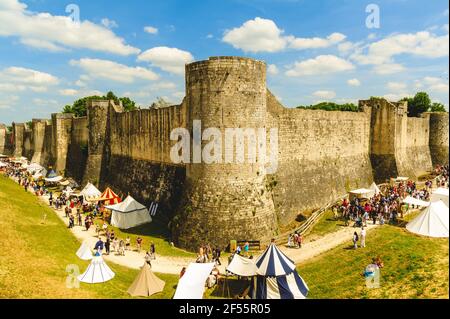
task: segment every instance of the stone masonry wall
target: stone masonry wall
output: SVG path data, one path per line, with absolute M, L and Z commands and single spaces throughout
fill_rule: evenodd
M 4 124 L 0 124 L 0 154 L 5 154 L 6 152 L 6 136 L 7 132 L 6 127 Z
M 45 135 L 45 131 L 46 125 L 50 122 L 46 120 L 33 119 L 32 124 L 32 147 L 33 153 L 31 158 L 31 162 L 36 163 L 40 163 L 43 161 L 44 143 Z
M 289 109 L 283 107 L 269 91 L 267 98 L 268 102 L 268 125 L 279 128 L 279 164 L 278 171 L 271 177 L 271 181 L 277 183 L 273 188 L 273 196 L 279 222 L 283 225 L 288 223 L 295 219 L 298 214 L 304 211 L 319 208 L 325 203 L 343 195 L 352 189 L 370 186 L 373 180 L 371 164 L 369 156 L 370 112 L 349 112 Z
M 433 166 L 447 164 L 449 163 L 449 113 L 429 113 L 430 117 L 430 130 L 429 143 L 431 154 Z
M 12 127 L 13 139 L 13 154 L 11 154 L 15 157 L 21 157 L 23 152 L 23 147 L 25 128 L 25 124 L 21 123 L 13 123 Z
M 67 175 L 75 179 L 78 183 L 82 183 L 83 176 L 85 171 L 88 154 L 88 140 L 89 136 L 88 123 L 87 117 L 82 117 L 80 118 L 73 118 L 72 123 L 72 127 L 70 141 L 68 148 L 67 162 L 66 165 Z

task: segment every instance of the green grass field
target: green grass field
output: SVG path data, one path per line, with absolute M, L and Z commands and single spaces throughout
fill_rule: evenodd
M 55 214 L 32 194 L 26 193 L 16 183 L 0 175 L 0 248 L 0 298 L 130 298 L 126 291 L 139 271 L 108 263 L 117 276 L 107 283 L 94 285 L 82 284 L 79 289 L 70 289 L 66 287 L 66 266 L 76 264 L 83 273 L 89 262 L 79 260 L 75 253 L 80 244 Z M 317 257 L 299 265 L 298 270 L 310 288 L 309 298 L 448 298 L 449 278 L 448 239 L 430 239 L 411 234 L 401 227 L 386 225 L 368 232 L 367 247 L 363 249 L 353 250 L 346 245 L 339 246 Z M 379 254 L 386 265 L 381 271 L 380 289 L 367 289 L 362 274 L 364 268 Z M 166 282 L 165 290 L 151 298 L 172 298 L 179 278 L 175 275 L 156 274 Z M 230 296 L 243 292 L 245 285 L 234 280 L 230 280 Z M 207 298 L 222 298 L 223 287 L 217 287 L 205 293 Z M 335 228 L 321 227 L 320 233 L 329 231 Z M 44 212 L 48 217 L 43 225 Z

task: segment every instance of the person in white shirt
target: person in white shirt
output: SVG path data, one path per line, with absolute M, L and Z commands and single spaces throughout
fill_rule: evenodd
M 362 227 L 361 232 L 361 237 L 360 235 L 361 239 L 360 239 L 361 241 L 361 247 L 363 248 L 365 247 L 366 231 L 364 227 Z

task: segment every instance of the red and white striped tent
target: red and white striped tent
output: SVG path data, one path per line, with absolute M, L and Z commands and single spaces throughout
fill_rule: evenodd
M 98 201 L 105 201 L 103 202 L 107 205 L 112 205 L 117 204 L 121 202 L 121 198 L 116 194 L 108 187 L 103 193 L 97 200 Z

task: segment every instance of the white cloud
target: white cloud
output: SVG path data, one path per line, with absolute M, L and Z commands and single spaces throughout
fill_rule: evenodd
M 79 91 L 75 89 L 61 89 L 63 90 L 59 90 L 59 93 L 64 96 L 73 96 L 77 95 Z
M 379 65 L 388 64 L 386 65 L 394 64 L 393 57 L 403 54 L 408 54 L 430 58 L 436 58 L 448 56 L 449 50 L 449 35 L 438 36 L 427 31 L 421 31 L 421 32 L 405 34 L 397 34 L 389 36 L 381 40 L 372 43 L 361 49 L 350 57 L 361 64 L 367 65 L 365 64 Z
M 256 17 L 255 19 L 246 21 L 239 27 L 225 31 L 222 40 L 237 49 L 241 49 L 246 52 L 278 52 L 288 47 L 294 49 L 298 50 L 329 47 L 338 43 L 344 40 L 346 36 L 340 33 L 333 33 L 325 38 L 314 37 L 312 38 L 298 38 L 292 35 L 284 36 L 284 31 L 277 26 L 273 20 Z
M 347 82 L 348 85 L 352 86 L 356 86 L 356 87 L 361 85 L 360 81 L 358 79 L 354 78 L 353 79 L 349 79 Z
M 60 104 L 55 100 L 51 99 L 47 99 L 35 98 L 31 101 L 33 101 L 33 104 L 40 106 L 56 105 Z
M 13 66 L 0 70 L 0 91 L 9 92 L 27 91 L 32 91 L 38 93 L 46 92 L 49 86 L 53 86 L 59 84 L 59 79 L 51 74 L 26 68 Z
M 336 97 L 336 93 L 334 91 L 324 90 L 321 90 L 314 92 L 313 95 L 314 96 L 321 99 L 325 99 L 329 100 L 334 98 Z
M 87 85 L 85 82 L 80 79 L 81 80 L 77 80 L 75 83 L 76 86 L 81 87 L 86 87 Z
M 144 52 L 138 56 L 138 61 L 150 62 L 152 66 L 158 67 L 167 72 L 171 73 L 180 74 L 180 75 L 184 74 L 185 68 L 185 64 L 192 62 L 194 58 L 190 52 L 184 51 L 176 48 L 162 47 L 155 47 Z
M 443 30 L 448 33 L 449 33 L 449 24 L 446 24 L 442 26 L 442 30 Z
M 320 75 L 346 71 L 354 69 L 354 65 L 351 63 L 345 60 L 333 55 L 321 55 L 311 59 L 295 62 L 294 67 L 286 72 L 286 75 L 292 77 L 312 75 Z
M 305 49 L 309 49 L 326 48 L 339 43 L 343 41 L 347 37 L 340 33 L 333 33 L 328 36 L 329 37 L 323 38 L 316 37 L 312 38 L 300 38 L 288 37 L 289 45 L 290 48 L 298 49 L 300 50 Z
M 150 89 L 153 90 L 173 89 L 177 88 L 176 87 L 176 84 L 172 82 L 158 82 L 158 83 L 151 85 Z
M 276 65 L 272 64 L 269 64 L 267 68 L 267 72 L 270 74 L 275 75 L 279 73 L 278 67 Z
M 150 26 L 146 26 L 145 28 L 144 26 L 144 30 L 146 33 L 153 34 L 158 34 L 159 31 L 158 28 Z
M 208 39 L 210 39 L 214 38 L 213 34 L 209 34 L 205 37 Z
M 448 95 L 449 89 L 449 82 L 441 78 L 428 76 L 423 79 L 422 82 L 427 85 L 427 90 L 432 92 L 435 93 L 447 93 Z
M 396 102 L 401 100 L 406 97 L 412 97 L 415 95 L 407 92 L 403 92 L 401 93 L 393 93 L 387 94 L 383 96 L 386 100 L 391 101 L 392 101 Z
M 71 60 L 70 65 L 79 67 L 89 74 L 89 77 L 96 78 L 102 78 L 123 83 L 132 83 L 138 79 L 151 81 L 156 80 L 160 77 L 157 74 L 150 70 L 142 67 L 131 67 L 111 61 L 107 60 L 85 58 L 78 60 Z
M 16 105 L 17 101 L 19 101 L 19 96 L 17 96 L 13 95 L 13 96 L 0 97 L 0 109 L 11 109 L 12 107 Z
M 377 74 L 381 75 L 385 75 L 397 73 L 398 73 L 406 70 L 405 69 L 401 64 L 394 63 L 390 63 L 392 64 L 386 64 L 376 65 L 373 67 L 373 71 Z
M 398 82 L 388 82 L 387 84 L 387 88 L 391 91 L 401 91 L 406 89 L 407 87 L 406 83 Z
M 109 29 L 86 20 L 79 22 L 75 22 L 68 16 L 57 16 L 46 13 L 35 13 L 27 10 L 27 5 L 22 3 L 17 0 L 2 0 L 0 6 L 0 36 L 15 36 L 20 38 L 20 41 L 26 45 L 40 49 L 46 49 L 50 51 L 59 51 L 68 48 L 87 49 L 123 55 L 139 54 L 139 49 L 126 44 L 124 40 L 116 35 Z
M 109 29 L 116 28 L 118 27 L 118 23 L 117 25 L 116 21 L 108 19 L 109 18 L 103 18 L 101 21 L 102 25 Z

